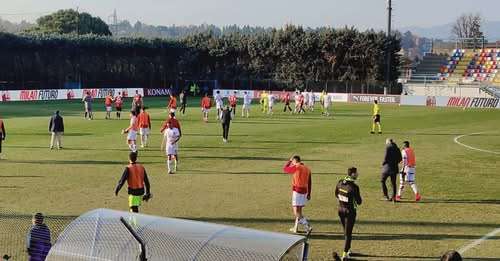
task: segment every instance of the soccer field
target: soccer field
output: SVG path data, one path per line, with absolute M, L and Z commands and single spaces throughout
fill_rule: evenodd
M 342 252 L 343 236 L 336 212 L 337 205 L 333 193 L 337 181 L 344 176 L 348 167 L 356 166 L 360 174 L 358 182 L 364 202 L 358 209 L 358 221 L 354 231 L 353 252 L 362 254 L 356 260 L 434 260 L 448 249 L 459 249 L 500 227 L 500 110 L 469 110 L 381 105 L 383 135 L 371 135 L 371 104 L 334 104 L 334 118 L 321 117 L 318 105 L 315 112 L 297 116 L 278 112 L 271 116 L 263 115 L 255 104 L 248 120 L 238 116 L 232 123 L 228 144 L 222 142 L 220 126 L 212 110 L 209 123 L 203 123 L 197 99 L 193 101 L 185 116 L 179 116 L 183 134 L 179 149 L 179 169 L 175 175 L 167 175 L 164 153 L 160 151 L 160 124 L 166 117 L 167 98 L 144 98 L 154 123 L 151 147 L 139 151 L 139 160 L 146 167 L 152 186 L 153 199 L 141 207 L 141 213 L 206 221 L 287 233 L 293 222 L 290 200 L 290 177 L 282 173 L 282 166 L 292 154 L 299 154 L 312 171 L 313 183 L 312 199 L 304 210 L 314 229 L 311 238 L 311 260 L 330 260 L 332 251 Z M 121 120 L 105 120 L 100 100 L 94 104 L 95 120 L 87 121 L 83 119 L 81 102 L 56 101 L 43 103 L 0 103 L 0 118 L 4 119 L 7 135 L 0 165 L 0 208 L 23 213 L 43 212 L 49 215 L 77 215 L 95 208 L 127 209 L 126 189 L 114 197 L 114 189 L 127 163 L 128 149 L 120 130 L 128 126 L 128 116 L 125 112 Z M 395 204 L 381 201 L 380 173 L 387 137 L 394 138 L 399 145 L 409 139 L 418 158 L 416 180 L 423 197 L 422 203 L 414 203 L 412 191 L 406 187 L 403 202 Z M 500 233 L 464 253 L 465 257 L 475 260 L 500 260 Z M 49 150 L 48 119 L 55 110 L 60 110 L 65 121 L 64 150 Z M 277 110 L 282 110 L 282 104 L 277 104 Z

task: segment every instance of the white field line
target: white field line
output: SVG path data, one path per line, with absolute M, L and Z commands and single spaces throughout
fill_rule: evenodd
M 470 146 L 460 142 L 459 139 L 464 138 L 462 137 L 477 135 L 484 133 L 485 132 L 482 132 L 478 133 L 474 133 L 461 135 L 457 136 L 454 138 L 454 142 L 459 145 L 469 149 L 478 151 L 488 153 L 500 155 L 500 152 L 488 150 L 486 150 Z
M 463 246 L 462 248 L 457 251 L 462 255 L 469 250 L 481 244 L 485 241 L 492 237 L 496 236 L 495 235 L 500 233 L 500 228 L 498 228 L 485 235 L 483 237 L 472 242 L 467 245 Z

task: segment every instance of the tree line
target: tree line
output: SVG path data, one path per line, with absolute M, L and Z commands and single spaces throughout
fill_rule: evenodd
M 236 26 L 229 26 L 224 33 L 208 31 L 192 34 L 176 39 L 129 37 L 112 37 L 109 28 L 100 18 L 70 10 L 63 10 L 38 18 L 36 26 L 30 28 L 21 34 L 0 33 L 0 88 L 62 88 L 69 83 L 76 83 L 84 87 L 167 87 L 177 80 L 217 80 L 221 81 L 248 80 L 271 80 L 281 82 L 290 88 L 305 88 L 307 82 L 339 81 L 349 83 L 373 84 L 384 81 L 387 59 L 387 51 L 391 52 L 392 66 L 390 83 L 395 83 L 399 73 L 401 40 L 399 36 L 387 37 L 383 32 L 369 31 L 361 32 L 353 28 L 334 29 L 329 27 L 313 29 L 290 25 L 280 28 L 247 28 L 243 30 Z

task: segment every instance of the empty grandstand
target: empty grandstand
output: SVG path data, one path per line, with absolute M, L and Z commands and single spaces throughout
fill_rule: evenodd
M 410 95 L 425 95 L 479 97 L 500 97 L 500 89 L 494 86 L 500 86 L 500 75 L 498 72 L 498 64 L 500 61 L 500 49 L 495 47 L 490 48 L 476 49 L 463 49 L 457 48 L 452 51 L 449 56 L 433 54 L 427 54 L 404 86 L 403 93 Z
M 458 64 L 462 61 L 462 57 L 464 57 L 465 50 L 461 49 L 455 49 L 452 53 L 448 60 L 447 64 L 442 66 L 441 69 L 440 78 L 441 80 L 445 80 L 449 78 L 454 73 L 456 69 Z
M 500 60 L 500 49 L 481 49 L 477 50 L 465 49 L 455 49 L 448 60 L 448 64 L 441 67 L 440 80 L 447 81 L 448 84 L 472 83 L 485 82 L 500 83 L 500 78 L 496 77 L 498 71 L 497 68 L 497 64 Z
M 487 49 L 474 53 L 473 59 L 469 63 L 467 70 L 464 74 L 464 81 L 469 82 L 474 82 L 493 81 L 496 75 L 497 71 L 497 61 L 500 61 L 500 49 Z
M 434 81 L 439 80 L 440 69 L 443 65 L 447 63 L 448 56 L 444 55 L 440 55 L 431 53 L 427 53 L 422 60 L 417 66 L 415 70 L 412 74 L 408 82 L 414 83 Z

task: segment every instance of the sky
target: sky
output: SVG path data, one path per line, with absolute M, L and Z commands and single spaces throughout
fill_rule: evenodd
M 32 22 L 38 17 L 60 9 L 76 8 L 100 17 L 107 22 L 111 21 L 109 17 L 116 8 L 118 20 L 129 20 L 132 24 L 139 20 L 147 24 L 158 25 L 186 25 L 207 23 L 219 26 L 233 24 L 272 27 L 280 27 L 286 24 L 296 24 L 308 27 L 329 26 L 337 27 L 342 26 L 353 26 L 362 30 L 371 28 L 376 29 L 385 29 L 387 22 L 387 0 L 0 0 L 0 18 L 16 22 L 24 20 Z M 467 12 L 480 13 L 485 20 L 494 21 L 500 20 L 500 0 L 393 0 L 393 29 L 410 26 L 427 27 L 451 23 L 461 14 Z

